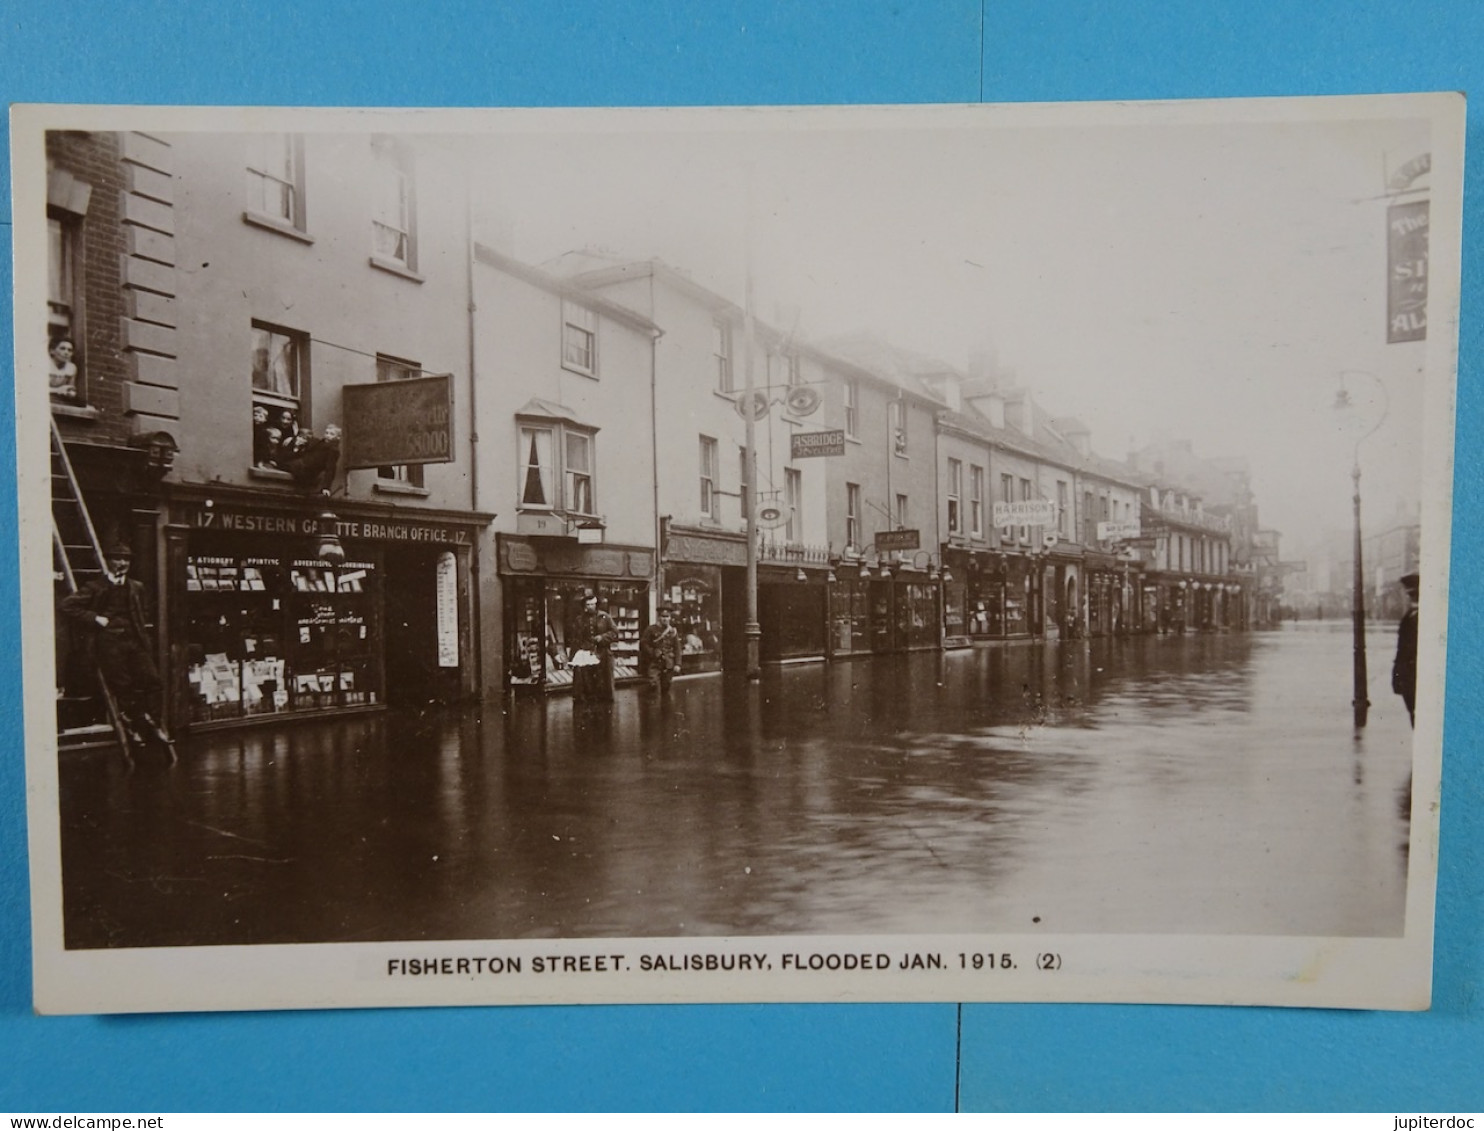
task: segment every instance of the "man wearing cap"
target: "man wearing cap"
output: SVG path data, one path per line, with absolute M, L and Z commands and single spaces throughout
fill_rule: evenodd
M 1415 701 L 1417 666 L 1419 579 L 1418 573 L 1410 573 L 1401 577 L 1399 582 L 1407 597 L 1408 607 L 1399 624 L 1397 649 L 1392 672 L 1392 690 L 1402 697 L 1408 711 L 1411 722 L 1415 727 Z
M 63 600 L 60 607 L 65 616 L 91 630 L 94 658 L 101 676 L 116 699 L 132 742 L 141 743 L 141 727 L 168 745 L 171 741 L 158 722 L 162 683 L 151 654 L 144 605 L 144 585 L 128 577 L 133 551 L 120 541 L 107 549 L 105 570 L 101 576 L 88 581 Z
M 657 611 L 658 621 L 647 627 L 641 636 L 639 648 L 640 659 L 650 688 L 668 694 L 673 677 L 679 669 L 681 660 L 681 640 L 677 629 L 672 623 L 672 606 L 663 603 Z
M 571 638 L 574 703 L 611 702 L 614 697 L 614 680 L 611 647 L 618 635 L 616 626 L 609 615 L 598 609 L 597 593 L 590 589 L 584 591 L 584 607 L 578 616 Z M 595 662 L 583 663 L 578 653 L 588 653 Z

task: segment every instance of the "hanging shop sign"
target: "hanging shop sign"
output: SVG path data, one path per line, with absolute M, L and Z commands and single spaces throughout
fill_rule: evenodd
M 344 386 L 342 391 L 344 415 L 343 465 L 346 469 L 371 468 L 382 466 L 452 462 L 454 458 L 452 443 L 453 425 L 452 375 L 444 375 Z
M 795 460 L 804 458 L 841 456 L 845 455 L 845 434 L 843 429 L 795 433 L 791 437 L 791 458 Z
M 1394 204 L 1388 208 L 1388 342 L 1393 343 L 1425 340 L 1428 261 L 1429 206 L 1427 199 Z
M 1099 541 L 1125 541 L 1138 538 L 1141 534 L 1140 522 L 1136 521 L 1105 521 L 1097 523 L 1097 536 Z
M 994 502 L 993 507 L 993 525 L 998 526 L 1020 525 L 1024 526 L 1053 525 L 1056 521 L 1056 504 L 1050 500 L 1026 500 L 1017 502 Z
M 438 666 L 444 668 L 457 668 L 459 663 L 458 630 L 457 571 L 455 555 L 451 552 L 445 551 L 438 556 L 436 567 L 436 627 Z
M 749 394 L 739 395 L 734 403 L 735 411 L 746 420 L 750 416 L 752 420 L 757 421 L 767 416 L 770 410 L 771 403 L 767 394 L 761 390 L 756 390 Z
M 879 552 L 885 552 L 905 550 L 919 550 L 921 541 L 920 531 L 916 529 L 905 529 L 901 530 L 885 531 L 876 533 L 874 537 L 874 548 Z
M 790 389 L 784 398 L 786 407 L 789 413 L 797 417 L 804 417 L 812 415 L 820 407 L 821 397 L 817 390 L 809 386 L 797 386 Z

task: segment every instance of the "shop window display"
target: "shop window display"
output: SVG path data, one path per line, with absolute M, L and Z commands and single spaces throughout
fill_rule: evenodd
M 378 569 L 371 561 L 350 561 L 336 566 L 319 560 L 203 554 L 187 557 L 184 606 L 188 660 L 185 672 L 190 719 L 199 722 L 317 709 L 375 705 L 381 702 Z
M 510 610 L 511 636 L 508 646 L 510 684 L 514 686 L 542 687 L 553 690 L 570 687 L 573 681 L 570 663 L 577 619 L 583 608 L 584 591 L 591 589 L 598 595 L 598 607 L 609 614 L 619 632 L 611 651 L 615 681 L 640 679 L 638 660 L 640 634 L 648 621 L 648 588 L 646 584 L 566 580 L 549 583 L 539 579 L 521 579 L 510 584 L 512 594 Z
M 681 671 L 686 673 L 719 670 L 721 666 L 721 637 L 720 570 L 704 567 L 691 567 L 683 574 L 675 574 L 669 580 L 663 596 L 675 610 L 672 622 L 676 627 L 682 642 Z
M 869 581 L 842 578 L 836 585 L 832 598 L 832 647 L 835 654 L 869 651 L 871 646 L 868 595 Z

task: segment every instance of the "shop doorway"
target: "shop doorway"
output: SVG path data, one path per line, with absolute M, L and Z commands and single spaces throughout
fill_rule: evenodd
M 435 548 L 388 547 L 384 557 L 384 640 L 386 700 L 390 705 L 409 707 L 452 702 L 460 697 L 460 669 L 439 666 L 437 609 L 438 563 L 441 551 Z
M 747 650 L 745 630 L 747 619 L 747 604 L 746 569 L 742 567 L 721 567 L 722 623 L 722 665 L 724 671 L 745 674 L 747 665 Z

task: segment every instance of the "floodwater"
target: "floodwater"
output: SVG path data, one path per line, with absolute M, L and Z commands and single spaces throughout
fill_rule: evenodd
M 1388 689 L 1393 630 L 1379 625 L 1369 636 L 1372 711 L 1365 731 L 1352 730 L 1350 627 L 1331 621 L 1260 633 L 1012 645 L 770 669 L 758 686 L 714 676 L 678 681 L 664 702 L 645 690 L 621 690 L 613 707 L 577 714 L 565 697 L 419 715 L 405 712 L 198 736 L 183 744 L 181 764 L 124 767 L 115 754 L 68 755 L 60 767 L 66 944 L 70 947 L 534 937 L 1035 932 L 1394 936 L 1403 933 L 1412 739 L 1404 707 Z

